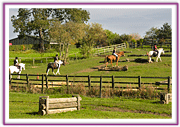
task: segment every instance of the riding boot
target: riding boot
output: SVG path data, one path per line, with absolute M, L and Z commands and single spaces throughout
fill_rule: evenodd
M 116 63 L 118 61 L 118 57 L 116 57 Z

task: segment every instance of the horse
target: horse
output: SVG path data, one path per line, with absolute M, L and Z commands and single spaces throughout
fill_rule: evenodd
M 64 61 L 58 60 L 57 59 L 57 64 L 60 66 L 57 66 L 55 62 L 52 62 L 48 63 L 46 72 L 48 76 L 49 69 L 52 68 L 52 71 L 54 75 L 55 75 L 59 74 L 60 76 L 60 74 L 59 69 L 61 64 L 64 65 L 65 65 Z M 54 73 L 54 69 L 58 69 L 57 70 L 56 74 Z
M 118 65 L 118 61 L 121 56 L 125 56 L 124 51 L 119 52 L 117 54 L 118 56 L 117 61 L 116 59 L 117 58 L 113 55 L 108 55 L 106 56 L 104 62 L 105 60 L 106 64 L 106 68 L 107 66 L 109 61 L 110 61 L 112 66 L 113 66 L 112 63 L 114 61 L 116 60 L 116 65 L 117 67 Z M 108 62 L 106 62 L 106 61 L 107 61 Z
M 149 53 L 147 52 L 148 57 L 148 61 L 149 63 L 153 63 L 152 59 L 151 61 L 152 57 L 156 57 L 157 55 L 156 61 L 157 63 L 159 58 L 160 62 L 162 62 L 161 57 L 160 58 L 161 53 L 164 54 L 164 52 L 163 48 L 158 48 L 160 49 L 156 49 L 158 50 L 158 55 L 156 51 L 149 51 Z
M 21 74 L 22 69 L 25 70 L 25 64 L 21 63 L 19 63 L 19 67 L 15 66 L 10 66 L 9 69 L 9 73 L 11 74 L 15 73 L 20 74 Z M 19 74 L 17 78 L 20 79 L 20 75 Z M 12 74 L 11 76 L 10 78 L 12 78 Z

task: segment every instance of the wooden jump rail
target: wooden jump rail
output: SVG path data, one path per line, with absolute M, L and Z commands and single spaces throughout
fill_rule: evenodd
M 39 110 L 38 114 L 44 115 L 49 114 L 59 113 L 71 111 L 80 110 L 80 101 L 83 99 L 78 95 L 73 95 L 73 97 L 69 98 L 49 98 L 49 96 L 40 96 L 39 99 Z

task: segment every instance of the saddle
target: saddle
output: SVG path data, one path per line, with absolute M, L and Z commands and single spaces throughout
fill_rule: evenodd
M 54 67 L 58 68 L 60 66 L 55 62 L 53 62 Z
M 156 57 L 158 54 L 158 52 L 154 51 L 153 55 L 151 56 Z
M 18 65 L 14 65 L 21 71 L 22 70 L 20 66 Z

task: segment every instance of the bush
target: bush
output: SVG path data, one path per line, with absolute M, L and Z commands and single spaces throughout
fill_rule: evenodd
M 158 93 L 152 85 L 146 86 L 145 88 L 145 85 L 142 85 L 141 89 L 132 89 L 131 85 L 127 85 L 127 89 L 113 89 L 108 87 L 108 86 L 102 89 L 101 93 L 103 98 L 109 98 L 117 96 L 120 97 L 137 98 L 149 99 L 156 98 L 160 97 L 160 93 Z M 93 97 L 98 97 L 100 96 L 100 92 L 99 85 L 97 85 L 90 88 L 92 89 L 86 88 L 84 84 L 78 84 L 76 85 L 70 85 L 69 88 L 69 94 L 76 94 Z M 41 88 L 35 87 L 32 85 L 29 86 L 31 87 L 26 87 L 26 84 L 25 87 L 20 87 L 17 85 L 16 87 L 12 87 L 11 86 L 10 91 L 24 92 L 33 93 L 41 93 Z M 67 94 L 67 86 L 60 86 L 62 87 L 57 87 L 48 89 L 44 88 L 44 93 L 47 94 Z

